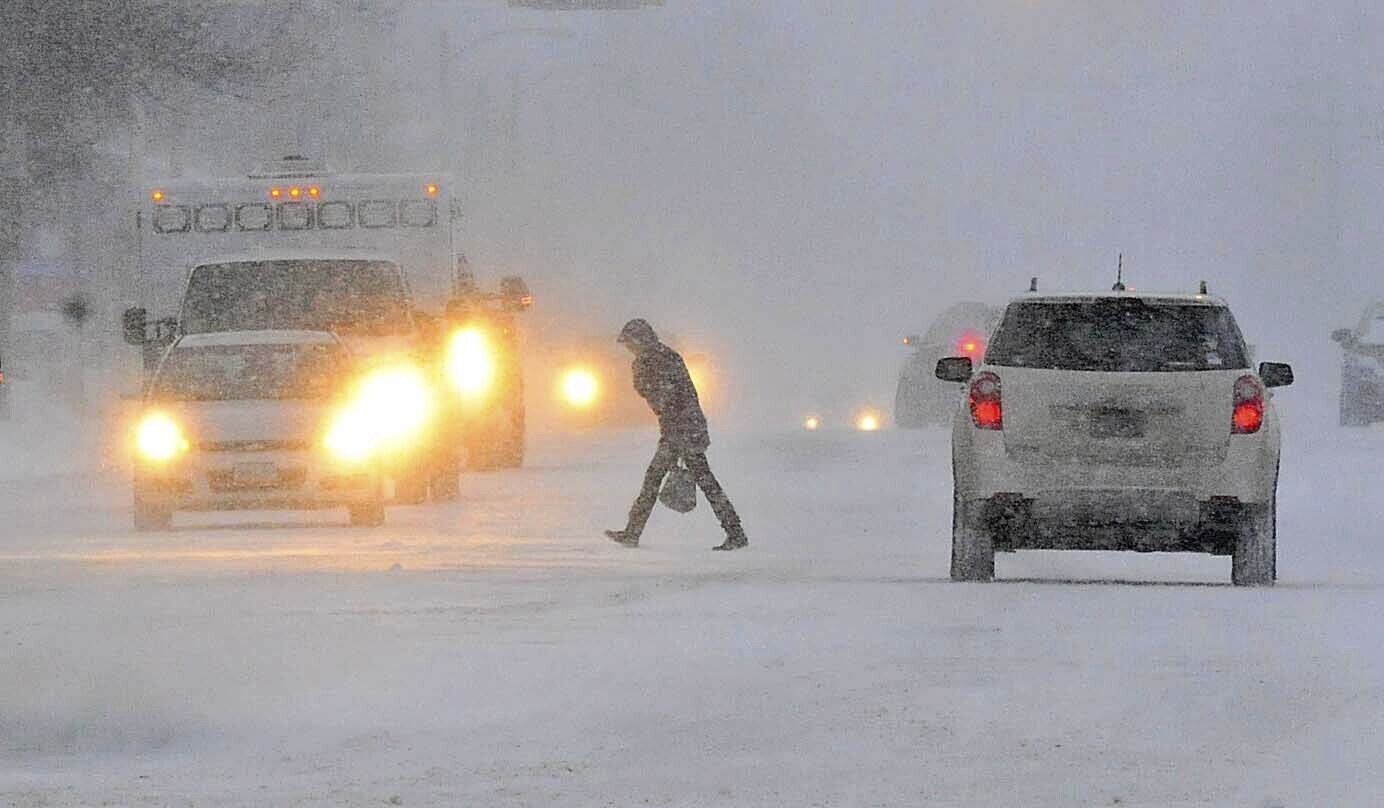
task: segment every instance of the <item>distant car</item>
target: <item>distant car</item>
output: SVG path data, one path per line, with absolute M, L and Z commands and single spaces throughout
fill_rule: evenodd
M 986 343 L 1001 314 L 1001 308 L 974 302 L 962 302 L 949 307 L 936 318 L 925 335 L 904 337 L 904 344 L 913 348 L 913 353 L 905 362 L 899 374 L 893 420 L 896 426 L 909 429 L 948 424 L 960 395 L 956 385 L 939 381 L 934 374 L 937 361 L 943 357 L 963 355 L 978 363 L 984 355 Z
M 1206 295 L 1163 295 L 1121 292 L 1025 296 L 1010 302 L 981 363 L 955 356 L 937 363 L 938 378 L 969 385 L 953 421 L 954 502 L 951 577 L 955 580 L 988 580 L 994 575 L 994 550 L 1067 549 L 1201 552 L 1232 556 L 1232 581 L 1237 585 L 1272 585 L 1276 576 L 1276 497 L 1281 429 L 1270 389 L 1292 383 L 1290 366 L 1266 362 L 1251 370 L 1248 349 L 1226 303 Z
M 167 530 L 175 511 L 348 508 L 352 525 L 374 526 L 384 522 L 383 478 L 367 415 L 356 415 L 348 395 L 355 373 L 347 349 L 330 333 L 303 331 L 215 332 L 182 336 L 169 349 L 152 378 L 136 433 L 134 481 L 134 525 L 139 530 Z M 408 399 L 395 386 L 385 394 L 389 418 L 405 419 Z
M 1355 328 L 1338 330 L 1332 333 L 1332 339 L 1340 344 L 1343 352 L 1340 396 L 1339 401 L 1339 423 L 1343 426 L 1365 426 L 1384 419 L 1384 301 L 1378 301 L 1367 306 Z

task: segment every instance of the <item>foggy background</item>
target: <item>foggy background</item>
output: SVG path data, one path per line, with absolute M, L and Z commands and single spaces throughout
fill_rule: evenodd
M 570 333 L 615 333 L 626 318 L 639 315 L 714 356 L 728 384 L 729 419 L 793 425 L 806 409 L 841 413 L 869 403 L 889 411 L 905 333 L 922 331 L 935 313 L 961 298 L 1000 303 L 1038 275 L 1045 290 L 1109 287 L 1119 252 L 1135 288 L 1192 291 L 1200 278 L 1229 299 L 1260 359 L 1291 361 L 1305 384 L 1292 393 L 1331 420 L 1338 358 L 1328 332 L 1353 323 L 1366 299 L 1379 294 L 1384 123 L 1379 104 L 1384 15 L 1370 3 L 1227 3 L 1039 2 L 811 4 L 668 0 L 664 7 L 622 12 L 550 12 L 509 9 L 501 2 L 385 4 L 318 2 L 296 24 L 285 53 L 261 53 L 267 76 L 224 74 L 215 86 L 175 81 L 138 87 L 126 108 L 74 113 L 81 163 L 35 167 L 36 138 L 6 152 L 26 176 L 20 271 L 47 273 L 89 297 L 98 311 L 75 338 L 93 372 L 119 367 L 118 312 L 132 301 L 132 209 L 153 184 L 172 177 L 242 175 L 287 152 L 321 156 L 340 172 L 451 171 L 465 208 L 459 245 L 486 278 L 524 274 L 538 299 L 527 320 L 531 351 Z M 213 36 L 236 37 L 280 20 L 238 4 L 235 27 L 211 14 Z

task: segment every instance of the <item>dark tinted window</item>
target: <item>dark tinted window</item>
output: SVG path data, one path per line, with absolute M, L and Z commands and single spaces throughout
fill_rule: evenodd
M 1010 304 L 986 356 L 987 363 L 1004 366 L 1112 372 L 1145 372 L 1237 369 L 1248 367 L 1247 354 L 1240 333 L 1226 307 L 1148 302 L 1135 298 L 1109 298 L 1068 302 L 1022 302 Z
M 258 345 L 179 348 L 170 353 L 159 372 L 153 390 L 154 398 L 176 400 L 245 400 L 325 398 L 332 395 L 343 376 L 346 361 L 339 347 L 329 344 L 304 345 Z
M 206 265 L 195 268 L 191 276 L 183 310 L 183 332 L 198 333 L 237 330 L 296 329 L 375 335 L 405 334 L 410 326 L 406 294 L 396 266 L 390 262 L 357 260 L 271 260 Z

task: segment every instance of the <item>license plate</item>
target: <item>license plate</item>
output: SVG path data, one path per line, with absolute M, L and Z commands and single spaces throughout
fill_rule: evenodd
M 1112 409 L 1095 411 L 1091 414 L 1090 431 L 1092 436 L 1098 438 L 1134 438 L 1143 436 L 1145 427 L 1145 418 L 1143 413 L 1133 411 Z
M 255 487 L 274 486 L 280 484 L 280 475 L 277 466 L 271 463 L 244 463 L 233 466 L 233 481 L 236 486 Z

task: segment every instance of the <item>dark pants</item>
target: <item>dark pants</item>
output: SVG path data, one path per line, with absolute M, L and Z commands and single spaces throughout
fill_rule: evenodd
M 665 441 L 661 440 L 646 472 L 642 488 L 629 513 L 629 521 L 625 532 L 626 536 L 637 539 L 641 534 L 657 501 L 664 479 L 680 459 L 691 473 L 697 485 L 701 489 L 727 536 L 742 536 L 743 532 L 738 514 L 711 470 L 704 452 L 686 452 Z

